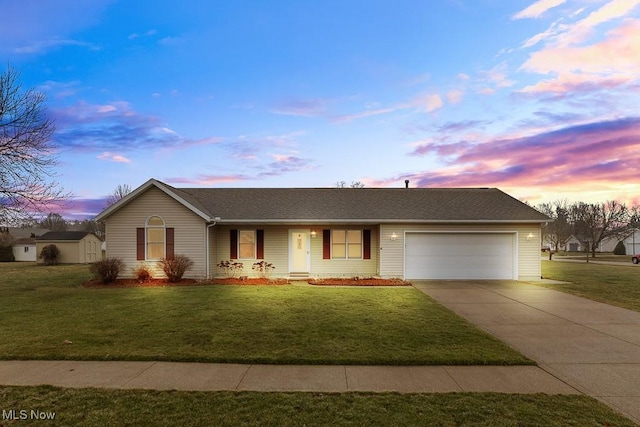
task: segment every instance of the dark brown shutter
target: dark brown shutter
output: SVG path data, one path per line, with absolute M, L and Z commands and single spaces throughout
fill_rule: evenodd
M 371 259 L 371 230 L 363 230 L 363 259 Z
M 238 230 L 234 229 L 230 230 L 230 258 L 231 260 L 239 258 L 238 257 Z
M 166 228 L 166 254 L 165 258 L 168 259 L 174 259 L 175 253 L 174 232 L 174 228 Z
M 331 236 L 330 230 L 324 230 L 322 231 L 323 235 L 323 259 L 330 259 L 331 257 L 331 249 L 330 234 Z
M 264 230 L 256 230 L 256 247 L 257 259 L 261 259 L 260 260 L 264 259 Z
M 136 246 L 137 260 L 145 260 L 145 228 L 137 228 L 136 231 Z

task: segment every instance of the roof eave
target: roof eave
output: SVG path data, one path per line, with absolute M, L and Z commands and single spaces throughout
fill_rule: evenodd
M 96 221 L 102 221 L 126 205 L 148 189 L 153 186 L 164 192 L 166 194 L 206 221 L 213 221 L 212 217 L 194 206 L 178 195 L 163 183 L 152 178 L 120 200 L 96 216 Z
M 217 220 L 218 224 L 313 224 L 400 224 L 398 223 L 407 224 L 518 224 L 545 223 L 549 221 L 544 219 L 508 220 L 488 220 L 484 219 L 472 220 L 431 220 L 409 219 L 314 219 L 241 219 L 224 218 Z

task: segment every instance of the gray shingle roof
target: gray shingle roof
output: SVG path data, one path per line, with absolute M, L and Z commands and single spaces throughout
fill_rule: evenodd
M 342 221 L 387 222 L 396 221 L 421 222 L 543 222 L 549 220 L 545 215 L 501 191 L 494 188 L 326 188 L 175 188 L 167 186 L 179 196 L 212 217 L 219 217 L 224 221 L 263 221 L 284 222 L 325 221 L 329 222 Z
M 80 240 L 90 233 L 85 231 L 51 231 L 41 236 L 36 239 L 38 241 L 78 241 Z

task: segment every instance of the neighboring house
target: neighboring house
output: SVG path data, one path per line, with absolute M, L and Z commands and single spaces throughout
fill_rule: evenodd
M 541 241 L 541 223 L 549 221 L 548 217 L 497 189 L 481 188 L 442 189 L 392 188 L 175 188 L 156 180 L 151 179 L 118 202 L 100 213 L 96 219 L 106 224 L 106 256 L 122 258 L 127 267 L 122 275 L 131 277 L 133 268 L 144 264 L 159 274 L 157 260 L 182 253 L 192 259 L 195 265 L 185 277 L 211 277 L 224 275 L 217 266 L 221 261 L 236 260 L 244 265 L 242 275 L 255 275 L 251 265 L 263 260 L 275 266 L 273 277 L 304 277 L 375 276 L 411 279 L 500 279 L 535 280 L 541 277 L 540 245 Z
M 33 238 L 21 238 L 14 241 L 12 245 L 15 261 L 28 261 L 32 262 L 36 261 L 37 257 L 36 246 L 36 240 Z
M 98 237 L 91 233 L 84 231 L 51 231 L 36 239 L 36 249 L 38 256 L 41 252 L 43 247 L 53 244 L 59 249 L 60 253 L 58 259 L 58 263 L 89 263 L 102 259 L 102 242 Z
M 567 252 L 582 252 L 583 250 L 583 246 L 581 242 L 575 236 L 571 235 L 563 244 L 564 247 Z
M 640 253 L 640 230 L 634 228 L 632 233 L 631 231 L 624 237 L 614 237 L 606 239 L 603 239 L 596 249 L 596 252 L 602 252 L 606 253 L 613 252 L 619 241 L 624 243 L 627 254 L 635 254 Z M 583 244 L 574 236 L 572 234 L 564 243 L 567 252 L 582 252 L 584 248 Z
M 0 227 L 0 244 L 4 243 L 11 245 L 15 261 L 36 261 L 37 254 L 35 238 L 49 231 L 49 229 L 37 228 Z
M 622 240 L 625 245 L 627 255 L 640 254 L 640 230 L 634 229 L 627 237 Z

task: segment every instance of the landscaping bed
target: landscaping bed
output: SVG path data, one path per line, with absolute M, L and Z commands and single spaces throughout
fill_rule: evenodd
M 411 286 L 411 283 L 398 279 L 367 278 L 361 278 L 355 277 L 353 278 L 334 278 L 312 279 L 308 281 L 310 285 L 329 286 Z
M 111 283 L 105 284 L 98 280 L 94 279 L 89 280 L 83 283 L 83 287 L 88 288 L 123 288 L 146 287 L 183 286 L 196 286 L 219 285 L 251 285 L 256 286 L 267 285 L 283 285 L 291 283 L 286 279 L 247 278 L 226 278 L 222 279 L 201 280 L 191 279 L 182 279 L 177 282 L 170 282 L 166 279 L 152 279 L 144 281 L 140 281 L 136 279 L 118 279 Z
M 206 282 L 207 284 L 222 285 L 285 285 L 290 283 L 289 280 L 280 278 L 276 279 L 260 278 L 221 278 L 219 279 L 212 279 Z

